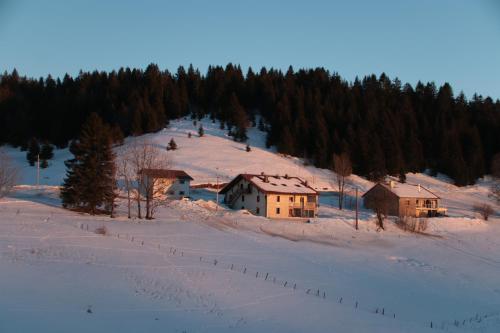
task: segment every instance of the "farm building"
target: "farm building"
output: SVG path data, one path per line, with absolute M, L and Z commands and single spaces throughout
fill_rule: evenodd
M 245 209 L 256 215 L 272 218 L 311 218 L 317 216 L 318 204 L 318 192 L 312 188 L 304 181 L 297 177 L 273 175 L 240 174 L 224 187 L 219 192 L 224 195 L 224 202 L 230 207 L 236 209 Z
M 440 206 L 440 198 L 429 190 L 418 184 L 416 185 L 391 181 L 387 183 L 380 182 L 375 185 L 363 195 L 365 208 L 373 209 L 377 205 L 384 205 L 384 209 L 389 215 L 398 216 L 429 217 L 442 215 L 446 215 L 446 209 Z

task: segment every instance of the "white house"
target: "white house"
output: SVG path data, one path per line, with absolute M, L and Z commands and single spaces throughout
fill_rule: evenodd
M 309 218 L 317 216 L 318 204 L 318 192 L 309 186 L 307 182 L 297 177 L 270 175 L 240 174 L 224 187 L 219 192 L 224 195 L 224 202 L 233 209 L 245 209 L 256 215 L 272 218 Z
M 183 170 L 161 169 L 144 169 L 140 171 L 143 178 L 143 184 L 150 184 L 143 187 L 156 195 L 161 194 L 170 199 L 179 199 L 190 196 L 190 181 L 194 179 Z

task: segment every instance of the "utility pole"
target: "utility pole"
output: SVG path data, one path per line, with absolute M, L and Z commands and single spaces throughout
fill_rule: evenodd
M 355 207 L 356 205 L 355 210 L 355 229 L 358 230 L 358 188 L 356 186 L 355 192 L 356 194 Z
M 40 161 L 39 154 L 37 154 L 37 189 L 39 189 L 40 185 Z
M 218 168 L 216 168 L 217 172 L 216 170 L 216 211 L 218 211 L 219 199 L 219 179 Z

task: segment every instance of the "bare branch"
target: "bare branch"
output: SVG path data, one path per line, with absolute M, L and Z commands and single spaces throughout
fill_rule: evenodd
M 352 174 L 352 165 L 348 153 L 343 153 L 339 155 L 335 154 L 333 156 L 333 170 L 335 174 L 335 179 L 339 195 L 339 208 L 341 211 L 343 207 L 345 188 L 346 178 Z
M 0 150 L 0 198 L 4 196 L 11 191 L 12 187 L 15 185 L 18 178 L 18 170 L 13 164 L 9 156 L 2 150 Z

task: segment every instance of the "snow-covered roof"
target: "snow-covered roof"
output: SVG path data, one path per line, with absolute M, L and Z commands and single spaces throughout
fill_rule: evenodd
M 388 184 L 382 183 L 378 183 L 383 186 L 387 189 L 401 198 L 411 198 L 436 199 L 440 198 L 424 187 L 420 185 L 411 184 L 392 181 L 392 182 Z
M 272 175 L 240 174 L 222 189 L 220 193 L 224 193 L 237 183 L 239 179 L 244 178 L 262 191 L 268 193 L 300 194 L 318 194 L 315 190 L 307 185 L 308 184 L 299 177 L 295 177 Z

